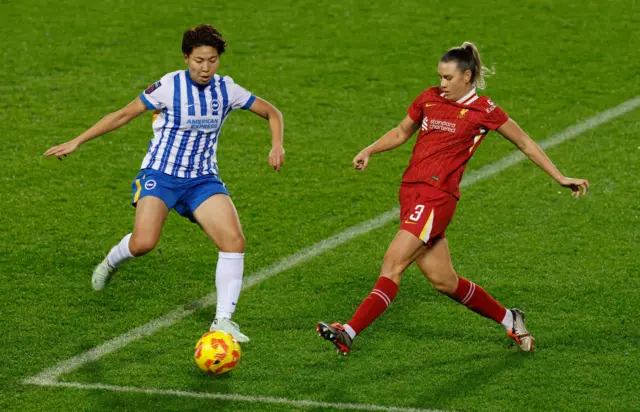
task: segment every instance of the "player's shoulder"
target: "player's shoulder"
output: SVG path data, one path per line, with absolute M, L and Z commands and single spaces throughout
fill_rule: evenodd
M 177 75 L 182 74 L 186 72 L 186 70 L 178 70 L 174 71 L 167 73 L 162 77 L 164 78 L 173 78 Z
M 470 105 L 477 109 L 484 111 L 488 113 L 492 112 L 497 106 L 489 96 L 483 95 L 484 96 L 480 96 Z
M 440 95 L 441 93 L 439 87 L 429 87 L 420 93 L 415 100 L 415 102 L 427 102 L 441 99 Z
M 235 83 L 232 77 L 227 75 L 221 75 L 215 74 L 214 76 L 214 80 L 218 82 L 222 82 L 226 84 L 227 86 L 230 85 L 235 84 Z
M 178 70 L 171 72 L 167 73 L 161 77 L 159 81 L 164 84 L 168 85 L 172 84 L 174 78 L 179 75 L 185 72 L 184 70 Z
M 183 72 L 179 70 L 173 72 L 167 73 L 164 75 L 157 81 L 149 86 L 145 91 L 146 94 L 150 94 L 154 91 L 161 88 L 166 89 L 172 87 L 174 83 L 173 80 L 175 76 Z
M 435 86 L 426 89 L 422 92 L 421 97 L 432 99 L 437 98 L 437 99 L 441 98 L 441 93 L 442 93 L 439 87 Z

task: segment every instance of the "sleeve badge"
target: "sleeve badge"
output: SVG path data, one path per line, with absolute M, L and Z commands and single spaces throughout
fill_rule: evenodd
M 159 80 L 151 85 L 145 90 L 145 94 L 150 94 L 161 86 L 161 82 Z

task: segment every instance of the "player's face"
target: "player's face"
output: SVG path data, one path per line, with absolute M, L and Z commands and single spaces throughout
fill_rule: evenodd
M 203 85 L 208 84 L 216 72 L 219 66 L 219 55 L 216 48 L 209 46 L 201 46 L 193 49 L 190 55 L 185 55 L 184 58 L 188 66 L 189 73 L 192 80 L 197 83 Z
M 440 62 L 438 66 L 438 72 L 440 79 L 440 87 L 445 94 L 444 97 L 450 100 L 456 101 L 463 97 L 471 90 L 472 86 L 470 83 L 471 71 L 462 72 L 457 66 L 457 62 L 453 61 L 447 62 Z

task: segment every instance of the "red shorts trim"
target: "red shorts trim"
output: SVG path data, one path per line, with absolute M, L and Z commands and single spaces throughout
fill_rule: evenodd
M 411 233 L 420 239 L 426 244 L 430 244 L 432 240 L 445 237 L 445 230 L 451 221 L 453 217 L 457 203 L 457 199 L 453 195 L 427 184 L 417 183 L 402 183 L 399 194 L 400 206 L 401 229 Z

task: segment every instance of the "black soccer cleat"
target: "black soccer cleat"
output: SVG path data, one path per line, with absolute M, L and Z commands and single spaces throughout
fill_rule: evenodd
M 349 354 L 352 343 L 352 339 L 344 329 L 343 325 L 339 323 L 334 323 L 329 326 L 323 322 L 317 322 L 316 329 L 319 336 L 333 343 L 338 353 L 341 353 L 345 356 Z

